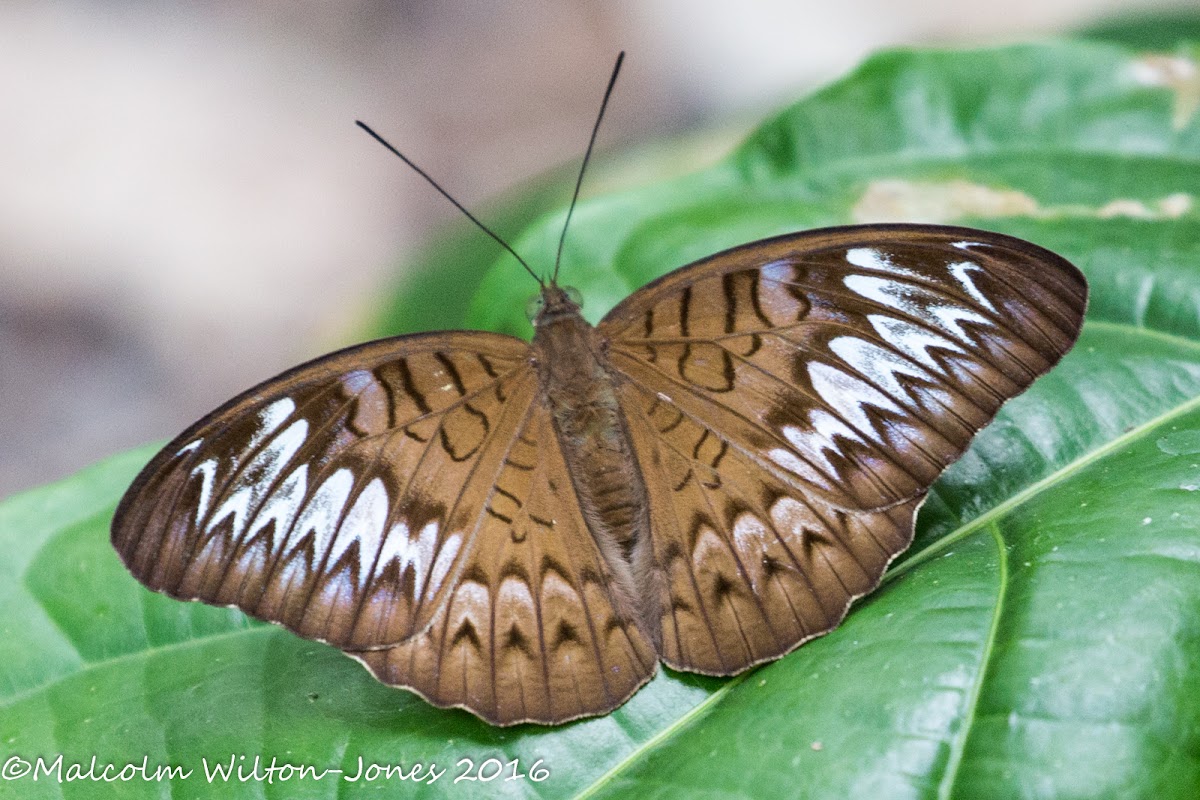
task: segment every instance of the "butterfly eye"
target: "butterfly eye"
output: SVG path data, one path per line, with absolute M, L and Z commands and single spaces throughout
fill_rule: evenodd
M 530 322 L 534 322 L 544 306 L 544 299 L 540 293 L 530 298 L 526 305 L 525 313 Z
M 579 290 L 574 287 L 567 286 L 563 288 L 564 293 L 567 295 L 568 299 L 578 307 L 583 308 L 583 298 Z

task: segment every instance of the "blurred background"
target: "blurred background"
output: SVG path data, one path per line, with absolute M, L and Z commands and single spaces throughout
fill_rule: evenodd
M 1196 8 L 1194 0 L 1022 0 L 967 4 L 957 0 L 847 0 L 822 4 L 769 0 L 519 0 L 502 4 L 464 0 L 217 0 L 190 4 L 124 0 L 3 0 L 0 20 L 0 497 L 58 478 L 122 449 L 171 436 L 228 397 L 304 359 L 353 341 L 378 301 L 422 241 L 458 213 L 352 123 L 367 120 L 486 219 L 487 198 L 580 157 L 616 52 L 628 50 L 626 66 L 599 143 L 609 153 L 655 139 L 702 143 L 681 149 L 678 170 L 692 170 L 720 157 L 767 114 L 846 72 L 870 52 L 888 46 L 991 44 L 1103 28 L 1107 22 Z M 649 178 L 630 167 L 619 174 L 624 186 Z

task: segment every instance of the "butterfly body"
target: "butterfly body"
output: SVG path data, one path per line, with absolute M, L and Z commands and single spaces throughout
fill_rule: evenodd
M 582 317 L 578 305 L 553 282 L 542 290 L 542 307 L 534 321 L 535 332 L 531 348 L 539 378 L 539 392 L 545 399 L 583 518 L 612 575 L 612 588 L 627 622 L 637 625 L 650 641 L 659 640 L 658 604 L 635 598 L 657 599 L 658 592 L 649 590 L 654 585 L 647 492 L 634 452 L 628 424 L 617 398 L 617 375 L 607 360 L 607 343 L 599 332 Z
M 147 586 L 175 597 L 229 605 L 347 651 L 383 682 L 408 688 L 437 705 L 462 707 L 495 724 L 556 723 L 615 709 L 653 676 L 659 666 L 726 676 L 781 656 L 838 625 L 852 601 L 875 588 L 887 566 L 912 540 L 915 514 L 934 481 L 1003 405 L 1049 369 L 1074 345 L 1086 308 L 1087 282 L 1067 260 L 1027 242 L 986 231 L 932 225 L 873 225 L 809 231 L 753 242 L 682 267 L 635 291 L 592 328 L 564 290 L 546 285 L 532 343 L 489 332 L 445 331 L 370 342 L 302 364 L 226 403 L 182 433 L 148 464 L 121 501 L 113 521 L 113 544 L 130 571 Z

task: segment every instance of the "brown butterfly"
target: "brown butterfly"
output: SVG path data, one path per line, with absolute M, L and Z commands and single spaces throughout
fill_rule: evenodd
M 728 676 L 776 658 L 838 625 L 852 601 L 875 588 L 888 564 L 912 539 L 915 514 L 933 482 L 1002 406 L 1058 361 L 1079 336 L 1087 284 L 1070 262 L 1042 248 L 999 233 L 931 225 L 871 225 L 809 231 L 750 243 L 685 266 L 636 291 L 592 328 L 554 276 L 542 286 L 532 343 L 497 333 L 457 331 L 409 335 L 363 344 L 305 363 L 238 396 L 188 429 L 151 460 L 124 497 L 113 520 L 113 545 L 140 582 L 174 597 L 228 605 L 348 652 L 385 683 L 406 687 L 438 706 L 460 706 L 494 724 L 559 723 L 616 709 L 655 673 L 659 660 L 678 670 Z

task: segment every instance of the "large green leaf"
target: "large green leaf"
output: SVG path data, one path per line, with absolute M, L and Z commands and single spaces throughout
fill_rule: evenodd
M 179 603 L 145 591 L 126 574 L 108 545 L 107 528 L 116 499 L 150 451 L 121 456 L 56 485 L 9 499 L 0 510 L 0 759 L 15 771 L 40 756 L 72 763 L 175 765 L 194 773 L 175 782 L 0 779 L 0 796 L 300 797 L 434 795 L 881 798 L 1200 797 L 1200 217 L 1200 126 L 1181 65 L 1110 46 L 1058 43 L 974 52 L 894 52 L 873 58 L 853 75 L 782 112 L 715 168 L 634 192 L 596 197 L 579 207 L 562 275 L 583 290 L 593 319 L 641 282 L 738 241 L 822 224 L 899 217 L 960 222 L 1017 234 L 1062 253 L 1086 271 L 1094 294 L 1081 342 L 1059 367 L 1007 407 L 938 483 L 919 518 L 917 542 L 837 631 L 766 667 L 724 682 L 665 672 L 614 714 L 558 728 L 491 729 L 463 712 L 435 710 L 407 693 L 383 687 L 340 653 L 226 610 Z M 207 783 L 201 761 L 256 758 L 356 773 L 359 762 L 436 765 L 449 771 L 434 784 L 304 778 Z M 510 261 L 498 260 L 473 298 L 471 323 L 521 332 L 531 283 Z M 548 778 L 452 782 L 461 758 L 549 768 Z M 553 252 L 561 210 L 523 230 L 516 245 L 526 253 Z M 425 298 L 461 289 L 461 274 L 425 282 Z

